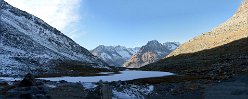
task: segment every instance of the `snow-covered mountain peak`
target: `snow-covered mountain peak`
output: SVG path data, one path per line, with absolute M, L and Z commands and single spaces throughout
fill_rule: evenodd
M 162 44 L 160 43 L 156 40 L 151 40 L 153 41 L 147 41 L 149 42 L 145 45 L 149 46 L 160 45 Z
M 180 43 L 178 42 L 165 42 L 167 43 L 163 43 L 163 47 L 164 45 L 167 49 L 171 50 L 174 50 L 179 47 Z
M 97 47 L 91 51 L 92 54 L 100 58 L 106 62 L 110 65 L 115 66 L 122 66 L 124 62 L 126 62 L 133 54 L 137 52 L 139 48 L 127 48 L 123 46 L 117 45 L 119 46 L 105 46 L 101 45 Z

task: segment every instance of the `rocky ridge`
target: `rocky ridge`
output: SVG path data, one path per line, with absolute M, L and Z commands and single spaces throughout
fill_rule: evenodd
M 131 57 L 129 61 L 124 64 L 124 67 L 133 68 L 139 68 L 145 65 L 155 62 L 164 57 L 177 48 L 180 44 L 176 42 L 170 42 L 164 43 L 162 44 L 155 40 L 151 41 L 149 41 L 146 45 L 142 46 L 138 52 Z
M 108 68 L 106 63 L 100 59 L 91 54 L 89 51 L 82 47 L 78 44 L 55 28 L 52 27 L 48 24 L 39 18 L 19 9 L 12 6 L 3 0 L 1 0 L 0 3 L 1 4 L 0 8 L 0 68 L 0 75 L 8 75 L 6 76 L 14 75 L 23 75 L 29 72 L 34 74 L 41 73 L 46 73 L 53 72 L 53 66 L 54 66 L 67 61 L 77 61 L 81 63 L 88 64 L 91 66 L 98 68 Z
M 111 66 L 115 66 L 119 67 L 123 65 L 128 59 L 140 49 L 139 47 L 133 48 L 128 48 L 121 46 L 107 46 L 101 45 L 95 48 L 96 49 L 91 50 L 91 53 L 96 56 L 103 60 Z

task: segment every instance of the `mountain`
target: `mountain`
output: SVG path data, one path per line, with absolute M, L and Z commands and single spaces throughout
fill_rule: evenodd
M 106 63 L 93 55 L 87 50 L 76 43 L 71 39 L 39 18 L 19 9 L 12 6 L 3 0 L 0 0 L 1 5 L 0 14 L 1 15 L 0 19 L 0 75 L 23 75 L 27 73 L 27 72 L 31 72 L 35 74 L 47 72 L 53 72 L 54 68 L 53 67 L 61 63 L 68 61 L 73 61 L 83 63 L 89 66 L 92 66 L 96 68 L 108 68 Z
M 98 57 L 103 60 L 111 66 L 121 66 L 134 54 L 140 49 L 139 47 L 133 48 L 128 48 L 121 46 L 107 46 L 101 45 L 97 47 L 91 51 L 92 54 Z
M 169 71 L 186 74 L 198 75 L 203 75 L 212 78 L 216 75 L 222 75 L 220 78 L 228 77 L 235 74 L 235 73 L 248 72 L 248 51 L 247 53 L 248 47 L 248 0 L 244 0 L 236 13 L 229 19 L 224 23 L 215 28 L 209 32 L 202 34 L 183 44 L 169 55 L 163 59 L 157 62 L 147 65 L 141 69 L 148 70 L 154 70 Z
M 248 3 L 247 5 L 248 1 L 246 0 L 245 0 L 240 7 L 236 13 L 228 20 L 224 23 L 215 28 L 209 32 L 208 32 L 196 37 L 185 43 L 179 48 L 174 51 L 169 55 L 167 57 L 175 56 L 181 54 L 192 53 L 200 51 L 217 47 L 234 41 L 248 36 L 248 33 L 246 32 L 248 27 Z
M 151 63 L 155 62 L 164 57 L 170 53 L 177 48 L 180 44 L 176 42 L 170 42 L 164 43 L 162 44 L 155 40 L 151 41 L 149 41 L 146 45 L 141 47 L 140 49 L 136 54 L 132 55 L 131 59 L 123 65 L 125 66 L 123 67 L 134 68 L 138 68 Z

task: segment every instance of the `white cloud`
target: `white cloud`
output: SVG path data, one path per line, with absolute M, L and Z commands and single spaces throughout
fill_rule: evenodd
M 67 31 L 67 32 L 69 31 L 65 29 L 69 26 L 77 24 L 77 23 L 80 19 L 80 13 L 79 11 L 82 0 L 4 0 L 7 2 L 16 7 L 20 9 L 28 12 L 40 18 L 52 26 L 62 31 Z M 68 35 L 70 35 L 69 33 Z
M 71 38 L 79 42 L 81 41 L 81 37 L 82 37 L 87 34 L 87 31 L 84 31 L 80 29 L 74 29 L 73 31 L 69 32 Z

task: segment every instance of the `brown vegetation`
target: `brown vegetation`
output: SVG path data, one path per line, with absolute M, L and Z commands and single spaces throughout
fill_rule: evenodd
M 192 53 L 208 49 L 210 49 L 235 41 L 243 38 L 248 37 L 248 0 L 245 0 L 238 10 L 233 16 L 233 17 L 229 19 L 229 20 L 217 27 L 211 31 L 203 34 L 194 38 L 191 40 L 185 43 L 177 49 L 167 56 L 168 57 L 176 56 L 182 54 Z

